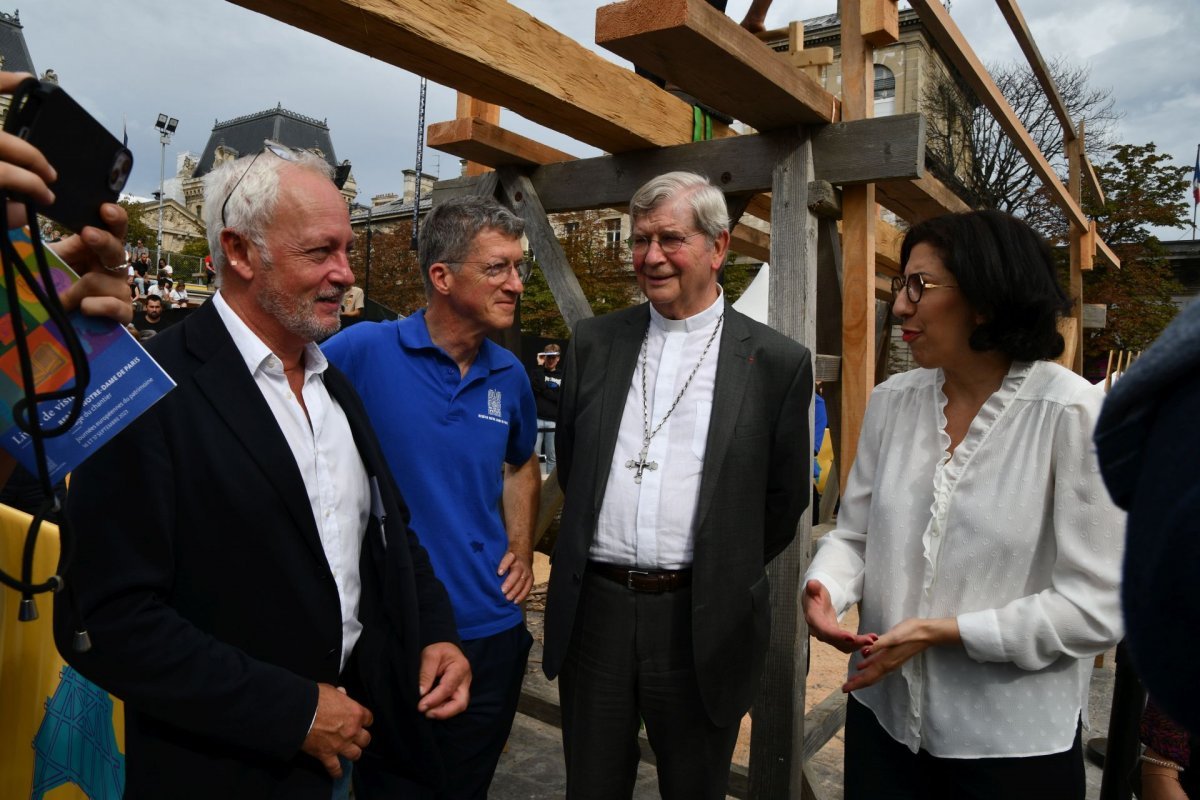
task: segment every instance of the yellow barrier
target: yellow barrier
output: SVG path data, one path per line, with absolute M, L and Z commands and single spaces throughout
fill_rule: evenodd
M 833 464 L 833 450 L 830 432 L 826 429 L 823 436 L 822 445 L 817 455 L 816 459 L 820 469 L 817 487 L 818 492 L 823 494 L 825 490 L 825 485 L 829 477 Z
M 124 783 L 124 731 L 123 704 L 90 684 L 66 667 L 53 642 L 51 595 L 38 595 L 39 618 L 31 622 L 16 621 L 20 595 L 0 586 L 0 798 L 43 800 L 119 800 Z M 30 515 L 0 504 L 0 565 L 9 575 L 19 575 L 22 550 Z M 46 524 L 39 535 L 34 564 L 34 580 L 39 582 L 55 572 L 59 555 L 58 526 Z

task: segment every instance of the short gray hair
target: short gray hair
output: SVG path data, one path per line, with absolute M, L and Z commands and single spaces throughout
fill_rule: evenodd
M 204 177 L 204 203 L 203 214 L 209 248 L 217 278 L 221 278 L 226 261 L 220 239 L 223 228 L 233 229 L 251 241 L 259 251 L 265 263 L 270 264 L 265 238 L 266 228 L 273 219 L 278 198 L 279 173 L 287 167 L 309 170 L 333 180 L 333 168 L 322 158 L 307 150 L 292 150 L 293 159 L 289 160 L 263 151 L 225 162 L 215 167 Z M 224 209 L 226 225 L 222 225 L 222 209 Z
M 447 263 L 454 272 L 458 272 L 458 263 L 466 259 L 477 235 L 486 230 L 494 230 L 506 236 L 519 239 L 524 231 L 524 221 L 491 197 L 470 195 L 450 199 L 435 206 L 421 223 L 419 231 L 419 258 L 427 296 L 431 296 L 433 291 L 430 269 L 435 263 Z
M 691 207 L 697 228 L 713 240 L 729 228 L 729 216 L 723 193 L 711 184 L 705 176 L 690 172 L 676 171 L 657 176 L 637 190 L 630 202 L 630 217 L 635 221 L 665 203 L 680 199 L 686 199 Z

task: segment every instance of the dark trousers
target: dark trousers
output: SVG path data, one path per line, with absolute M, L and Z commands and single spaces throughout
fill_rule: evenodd
M 361 761 L 354 773 L 356 798 L 363 800 L 485 800 L 502 751 L 511 730 L 517 707 L 532 639 L 524 624 L 519 625 L 491 637 L 462 641 L 462 649 L 471 665 L 470 703 L 466 711 L 452 718 L 433 723 L 433 730 L 448 778 L 448 787 L 446 793 L 437 793 Z
M 740 726 L 717 727 L 708 719 L 699 690 L 692 651 L 691 588 L 658 594 L 637 592 L 590 572 L 585 574 L 572 636 L 559 679 L 568 800 L 619 800 L 632 796 L 639 759 L 638 730 L 642 720 L 657 761 L 660 794 L 666 800 L 725 799 L 731 757 Z
M 845 735 L 845 800 L 1084 800 L 1086 787 L 1080 733 L 1078 727 L 1073 745 L 1066 752 L 1032 757 L 961 759 L 934 757 L 922 749 L 915 755 L 904 745 L 894 740 L 879 724 L 873 712 L 851 696 L 848 701 Z

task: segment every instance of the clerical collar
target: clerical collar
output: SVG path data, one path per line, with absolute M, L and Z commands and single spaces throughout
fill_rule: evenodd
M 718 295 L 715 301 L 706 309 L 685 319 L 677 320 L 667 318 L 657 311 L 651 303 L 650 307 L 650 314 L 651 324 L 658 329 L 668 332 L 691 332 L 704 329 L 713 324 L 724 310 L 723 288 L 718 284 Z

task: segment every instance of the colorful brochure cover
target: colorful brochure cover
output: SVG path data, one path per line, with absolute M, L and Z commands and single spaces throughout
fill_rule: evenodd
M 81 413 L 71 428 L 61 435 L 44 439 L 51 480 L 56 483 L 146 410 L 176 385 L 120 323 L 108 318 L 86 316 L 77 310 L 68 315 L 90 363 L 90 376 Z M 19 356 L 8 302 L 5 278 L 0 272 L 0 444 L 27 469 L 37 475 L 32 439 L 13 422 L 13 406 L 24 396 Z M 38 392 L 55 391 L 71 384 L 75 378 L 70 358 L 59 331 L 23 279 L 17 276 L 20 312 L 24 321 Z M 52 429 L 70 413 L 71 399 L 38 404 L 42 429 Z M 79 277 L 49 249 L 44 248 L 57 293 L 61 293 Z M 17 253 L 34 275 L 38 272 L 28 229 L 18 228 L 8 232 Z

